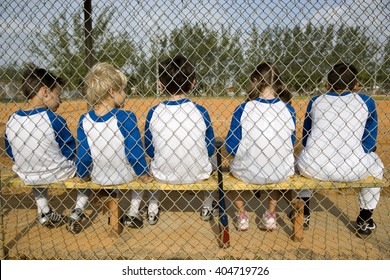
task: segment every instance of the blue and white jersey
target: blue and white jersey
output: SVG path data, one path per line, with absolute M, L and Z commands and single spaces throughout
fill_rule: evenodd
M 78 144 L 77 161 L 77 176 L 83 178 L 90 175 L 92 182 L 102 185 L 113 185 L 127 183 L 133 180 L 135 176 L 139 176 L 149 172 L 148 170 L 136 117 L 132 111 L 119 110 L 115 108 L 103 116 L 97 116 L 93 110 L 81 116 L 78 126 L 77 133 Z
M 13 169 L 26 185 L 36 185 L 49 184 L 74 177 L 75 171 L 74 161 L 76 154 L 76 143 L 64 119 L 45 107 L 26 111 L 20 110 L 11 115 L 7 123 L 5 133 L 5 145 L 7 154 L 11 157 L 14 162 Z
M 303 135 L 303 144 L 304 148 L 298 157 L 297 164 L 298 169 L 302 175 L 320 180 L 331 181 L 354 181 L 365 178 L 370 175 L 381 179 L 383 175 L 383 165 L 378 156 L 374 152 L 376 148 L 376 141 L 378 130 L 378 117 L 374 100 L 368 96 L 351 92 L 345 92 L 340 94 L 329 92 L 323 95 L 317 96 L 310 100 L 307 109 L 304 122 Z
M 146 151 L 151 159 L 151 172 L 155 178 L 163 182 L 176 183 L 192 183 L 209 178 L 212 171 L 212 166 L 209 158 L 214 154 L 215 146 L 215 139 L 210 117 L 206 109 L 186 98 L 176 101 L 165 101 L 154 107 L 148 113 L 145 126 L 145 143 Z
M 286 180 L 294 174 L 294 144 L 296 136 L 296 114 L 294 108 L 277 98 L 268 100 L 260 98 L 239 105 L 235 110 L 226 139 L 226 149 L 228 153 L 235 156 L 230 165 L 230 172 L 237 178 L 248 183 L 259 184 L 276 183 Z

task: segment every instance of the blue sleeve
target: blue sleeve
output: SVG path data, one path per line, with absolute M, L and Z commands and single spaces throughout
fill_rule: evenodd
M 295 110 L 291 105 L 287 104 L 286 105 L 292 117 L 294 124 L 294 131 L 291 137 L 292 143 L 293 146 L 296 140 L 296 114 Z
M 366 95 L 360 94 L 359 95 L 364 101 L 368 108 L 368 114 L 366 123 L 365 128 L 362 139 L 362 144 L 363 148 L 366 153 L 374 152 L 376 149 L 376 141 L 378 133 L 378 117 L 376 109 L 375 101 L 370 97 Z
M 139 176 L 149 172 L 146 161 L 143 148 L 140 132 L 137 125 L 137 120 L 135 115 L 132 111 L 127 111 L 119 110 L 117 114 L 118 122 L 118 126 L 121 132 L 124 137 L 125 145 L 125 153 L 130 164 L 133 168 L 136 174 Z
M 86 134 L 85 133 L 83 126 L 83 121 L 86 115 L 82 115 L 79 121 L 77 129 L 77 136 L 78 144 L 76 164 L 77 172 L 77 177 L 82 178 L 88 177 L 90 174 L 93 168 L 92 159 L 91 153 Z
M 239 144 L 242 138 L 242 134 L 241 119 L 246 103 L 243 103 L 236 108 L 233 114 L 230 126 L 230 128 L 226 137 L 226 151 L 230 154 L 234 156 L 238 150 Z
M 201 112 L 202 115 L 206 125 L 206 132 L 205 139 L 209 158 L 210 157 L 214 154 L 215 148 L 215 137 L 212 125 L 211 119 L 206 109 L 203 107 L 197 104 L 196 105 L 197 109 Z
M 305 115 L 303 126 L 302 139 L 302 143 L 303 147 L 306 147 L 307 139 L 309 136 L 311 132 L 312 124 L 312 119 L 311 115 L 312 105 L 314 101 L 317 98 L 314 98 L 309 101 Z
M 155 106 L 148 112 L 145 123 L 144 135 L 144 139 L 145 147 L 147 155 L 151 158 L 154 158 L 154 151 L 155 153 L 154 147 L 152 143 L 153 136 L 150 130 L 150 122 L 157 106 Z
M 52 126 L 55 132 L 55 139 L 58 144 L 59 144 L 60 150 L 63 156 L 70 160 L 74 160 L 76 156 L 76 142 L 67 125 L 65 119 L 49 110 L 47 113 L 52 124 Z
M 9 143 L 7 136 L 7 134 L 5 134 L 5 139 L 4 137 L 6 151 L 7 155 L 11 158 L 13 162 L 15 161 L 14 158 L 12 150 L 12 148 Z

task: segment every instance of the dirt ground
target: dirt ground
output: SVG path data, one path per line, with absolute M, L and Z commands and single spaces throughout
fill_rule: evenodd
M 287 216 L 290 209 L 285 200 L 279 204 L 278 219 L 279 230 L 272 232 L 261 231 L 258 227 L 260 216 L 264 211 L 266 194 L 262 193 L 261 202 L 250 192 L 244 192 L 244 197 L 249 201 L 248 206 L 250 217 L 250 229 L 245 232 L 239 232 L 234 227 L 234 210 L 229 200 L 227 200 L 230 230 L 230 247 L 225 249 L 219 248 L 218 237 L 218 219 L 216 218 L 208 222 L 200 221 L 199 213 L 202 195 L 191 192 L 173 192 L 161 195 L 162 209 L 158 225 L 152 226 L 146 223 L 143 229 L 125 228 L 120 236 L 113 234 L 108 224 L 108 215 L 102 212 L 103 203 L 98 201 L 91 204 L 87 211 L 88 217 L 84 222 L 85 229 L 79 235 L 71 235 L 64 226 L 52 229 L 42 227 L 35 222 L 36 212 L 31 194 L 22 193 L 12 196 L 5 195 L 4 221 L 6 258 L 11 259 L 84 259 L 101 260 L 112 259 L 116 260 L 125 259 L 248 259 L 265 260 L 269 259 L 296 260 L 306 259 L 313 260 L 345 259 L 350 260 L 390 260 L 390 195 L 383 195 L 374 216 L 378 229 L 367 239 L 363 240 L 355 235 L 354 222 L 358 208 L 356 194 L 351 191 L 341 192 L 337 191 L 317 192 L 311 204 L 312 211 L 309 229 L 304 231 L 304 241 L 295 243 L 291 238 L 292 224 Z M 50 203 L 59 211 L 66 214 L 72 205 L 76 194 L 72 192 L 69 196 L 65 193 L 54 193 Z M 124 195 L 121 201 L 122 209 L 127 209 L 129 202 Z
M 125 228 L 120 236 L 111 235 L 111 230 L 107 223 L 108 215 L 102 213 L 102 201 L 93 201 L 87 211 L 89 219 L 84 220 L 85 230 L 76 236 L 67 232 L 65 226 L 49 229 L 39 226 L 36 221 L 36 208 L 30 192 L 3 190 L 4 233 L 6 258 L 13 259 L 245 259 L 326 259 L 390 259 L 390 194 L 387 187 L 383 192 L 374 217 L 379 229 L 365 241 L 355 236 L 354 222 L 358 211 L 357 194 L 353 191 L 318 191 L 311 203 L 312 212 L 310 226 L 304 233 L 304 240 L 300 242 L 291 241 L 292 225 L 287 215 L 291 209 L 285 201 L 279 203 L 278 220 L 279 230 L 274 232 L 263 232 L 258 227 L 260 216 L 264 211 L 267 194 L 263 192 L 260 201 L 249 191 L 242 194 L 248 202 L 248 207 L 251 218 L 250 229 L 246 232 L 240 232 L 234 229 L 234 210 L 229 199 L 227 199 L 231 240 L 229 248 L 223 249 L 218 246 L 218 218 L 206 223 L 200 220 L 199 213 L 203 196 L 201 193 L 187 192 L 173 192 L 161 194 L 162 211 L 159 223 L 155 226 L 146 225 L 141 229 Z M 243 100 L 237 99 L 200 99 L 193 99 L 208 109 L 212 119 L 215 133 L 217 138 L 223 139 L 227 133 L 234 108 Z M 389 181 L 390 151 L 390 100 L 377 101 L 376 102 L 380 122 L 377 152 L 385 165 L 385 176 Z M 9 115 L 17 109 L 20 104 L 0 104 L 0 162 L 1 172 L 10 172 L 12 164 L 5 154 L 3 141 L 5 124 Z M 64 102 L 58 112 L 66 119 L 71 130 L 75 135 L 77 122 L 80 115 L 86 111 L 86 103 L 79 101 Z M 125 109 L 129 109 L 136 113 L 141 131 L 143 130 L 146 112 L 160 100 L 130 99 L 127 103 Z M 76 193 L 52 191 L 50 204 L 58 211 L 67 214 L 73 205 Z M 295 100 L 293 105 L 297 112 L 297 136 L 300 137 L 307 100 Z M 129 206 L 128 198 L 129 194 L 125 194 L 121 201 L 122 208 L 126 210 Z M 295 150 L 300 150 L 299 142 Z

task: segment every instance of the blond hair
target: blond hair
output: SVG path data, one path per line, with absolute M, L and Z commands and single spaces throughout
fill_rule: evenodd
M 84 80 L 84 89 L 86 97 L 90 104 L 92 105 L 101 103 L 104 99 L 108 97 L 110 90 L 114 91 L 118 91 L 126 89 L 127 80 L 126 76 L 112 65 L 108 63 L 99 63 L 94 65 L 90 71 L 86 76 Z

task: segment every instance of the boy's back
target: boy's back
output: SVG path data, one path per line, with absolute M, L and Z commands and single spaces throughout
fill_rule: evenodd
M 157 179 L 173 183 L 190 183 L 209 178 L 212 168 L 209 158 L 209 154 L 213 152 L 210 142 L 213 137 L 210 133 L 211 123 L 210 118 L 206 110 L 202 107 L 192 102 L 189 99 L 185 98 L 177 101 L 165 101 L 154 107 L 149 113 L 147 117 L 145 131 L 145 144 L 148 155 L 153 159 L 151 163 L 151 169 L 153 174 Z
M 155 178 L 162 181 L 176 184 L 185 183 L 192 183 L 209 178 L 212 171 L 212 167 L 210 159 L 214 151 L 214 134 L 209 114 L 205 108 L 190 101 L 187 97 L 187 93 L 191 91 L 195 85 L 195 68 L 188 59 L 180 55 L 165 60 L 159 64 L 159 78 L 158 83 L 159 89 L 167 94 L 168 100 L 159 104 L 150 110 L 146 119 L 145 128 L 145 143 L 146 151 L 151 160 L 151 172 Z
M 304 148 L 298 157 L 298 168 L 302 175 L 326 181 L 354 181 L 371 176 L 382 178 L 383 174 L 383 165 L 375 151 L 378 126 L 376 109 L 374 100 L 368 96 L 350 91 L 338 92 L 331 92 L 315 97 L 309 102 L 304 123 L 303 136 L 303 144 Z
M 6 128 L 7 141 L 12 151 L 12 155 L 15 162 L 13 169 L 27 185 L 33 185 L 46 184 L 62 180 L 73 177 L 75 170 L 73 161 L 75 145 L 73 138 L 67 131 L 62 129 L 65 123 L 65 120 L 51 111 L 43 108 L 26 111 L 19 110 L 10 117 Z M 71 140 L 70 144 L 68 140 Z

